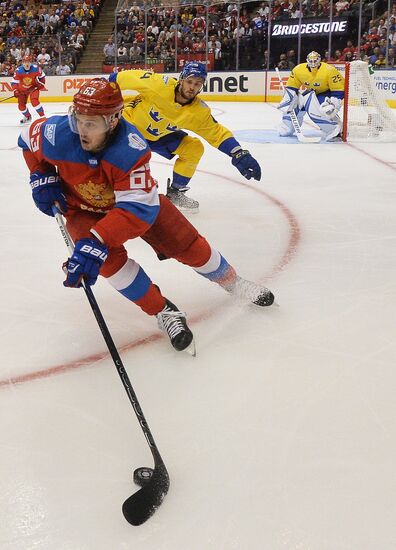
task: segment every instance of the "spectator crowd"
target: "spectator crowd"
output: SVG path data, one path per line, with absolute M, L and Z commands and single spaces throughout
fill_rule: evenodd
M 234 2 L 209 5 L 207 18 L 205 6 L 180 4 L 177 11 L 172 7 L 163 5 L 150 8 L 145 15 L 144 8 L 136 3 L 118 13 L 114 33 L 104 46 L 104 63 L 109 65 L 122 64 L 132 65 L 146 62 L 148 64 L 163 63 L 165 71 L 175 71 L 175 56 L 188 58 L 194 54 L 206 55 L 205 38 L 208 33 L 208 53 L 213 55 L 214 70 L 235 70 L 236 45 L 239 34 L 239 69 L 279 68 L 290 69 L 297 63 L 295 49 L 288 49 L 279 54 L 279 48 L 272 48 L 274 54 L 268 61 L 267 36 L 269 22 L 300 18 L 329 18 L 331 9 L 330 0 L 305 0 L 301 3 L 297 0 L 274 0 L 272 1 L 240 3 L 238 27 L 238 6 Z M 389 66 L 394 67 L 394 49 L 396 45 L 396 34 L 395 29 L 396 3 L 390 15 L 386 13 L 378 22 L 370 21 L 366 32 L 362 35 L 360 53 L 357 49 L 355 39 L 354 44 L 344 38 L 335 42 L 338 47 L 330 57 L 324 49 L 321 56 L 329 61 L 367 60 L 377 68 L 385 66 L 386 42 L 387 29 L 389 28 Z M 357 28 L 359 0 L 338 0 L 333 2 L 332 17 L 345 17 Z M 304 41 L 303 47 L 309 51 L 313 48 Z M 147 17 L 147 30 L 145 34 L 145 17 Z M 366 2 L 367 10 L 372 6 Z
M 0 76 L 12 76 L 15 70 L 25 55 L 31 55 L 48 76 L 74 73 L 94 24 L 99 14 L 102 0 L 85 0 L 81 2 L 74 2 L 69 0 L 59 3 L 55 3 L 48 0 L 42 3 L 35 0 L 5 0 L 0 3 Z
M 232 70 L 236 68 L 235 59 L 239 51 L 239 69 L 277 68 L 290 71 L 297 63 L 295 47 L 286 41 L 271 42 L 271 56 L 268 60 L 268 30 L 270 22 L 301 18 L 329 18 L 331 10 L 330 0 L 275 0 L 269 1 L 240 3 L 221 3 L 208 6 L 179 3 L 177 11 L 174 6 L 152 5 L 145 13 L 144 4 L 130 1 L 117 13 L 116 24 L 103 49 L 104 64 L 113 65 L 163 64 L 164 71 L 175 71 L 175 57 L 189 59 L 198 56 L 204 59 L 208 50 L 214 70 Z M 2 0 L 0 4 L 0 76 L 11 76 L 25 54 L 30 54 L 48 76 L 74 74 L 99 14 L 103 0 L 86 0 L 79 2 L 71 0 L 55 3 L 51 0 Z M 353 40 L 335 39 L 331 56 L 325 49 L 319 53 L 328 61 L 339 62 L 361 59 L 368 61 L 374 68 L 395 67 L 396 33 L 396 3 L 390 13 L 384 12 L 382 16 L 373 20 L 366 19 L 358 51 L 356 32 Z M 353 27 L 357 20 L 358 0 L 337 0 L 332 6 L 332 17 L 346 17 Z M 303 38 L 302 54 L 313 49 L 308 36 Z M 387 7 L 387 2 L 377 0 L 378 9 Z M 364 13 L 368 13 L 371 5 L 366 1 L 367 8 Z M 206 49 L 206 36 L 208 36 L 208 49 Z

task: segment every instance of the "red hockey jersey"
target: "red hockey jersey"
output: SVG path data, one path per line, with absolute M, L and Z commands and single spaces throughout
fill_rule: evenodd
M 45 75 L 39 66 L 35 64 L 31 64 L 28 70 L 25 69 L 23 65 L 19 66 L 16 70 L 13 76 L 11 83 L 13 89 L 18 89 L 20 92 L 29 93 L 36 89 L 43 89 L 45 84 Z

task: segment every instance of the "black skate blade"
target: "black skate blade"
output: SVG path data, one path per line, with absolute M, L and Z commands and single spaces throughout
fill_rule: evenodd
M 162 465 L 154 468 L 153 473 L 149 480 L 135 493 L 128 498 L 124 503 L 122 507 L 122 511 L 125 518 L 131 525 L 138 526 L 147 521 L 155 512 L 162 502 L 169 489 L 170 483 L 169 476 L 165 466 Z

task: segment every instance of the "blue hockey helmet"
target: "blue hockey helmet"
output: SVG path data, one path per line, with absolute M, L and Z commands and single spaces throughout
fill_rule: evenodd
M 195 77 L 201 78 L 205 81 L 207 77 L 207 72 L 206 67 L 203 63 L 199 62 L 189 62 L 185 64 L 185 65 L 179 76 L 179 80 L 183 80 L 192 76 Z

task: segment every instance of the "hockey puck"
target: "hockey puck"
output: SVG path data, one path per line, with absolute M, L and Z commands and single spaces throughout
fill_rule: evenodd
M 137 468 L 134 472 L 134 474 L 133 479 L 136 484 L 142 487 L 150 481 L 153 474 L 153 469 L 148 467 L 140 467 L 142 468 Z

